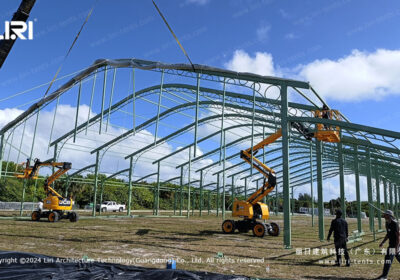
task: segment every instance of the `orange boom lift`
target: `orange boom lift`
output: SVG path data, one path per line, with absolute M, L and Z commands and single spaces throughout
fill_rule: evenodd
M 72 222 L 77 222 L 79 218 L 76 212 L 71 211 L 74 203 L 72 199 L 63 197 L 50 186 L 54 181 L 71 169 L 71 162 L 58 162 L 48 161 L 42 162 L 38 159 L 35 159 L 33 167 L 32 165 L 31 167 L 29 158 L 26 163 L 22 163 L 25 165 L 24 173 L 16 175 L 17 178 L 24 179 L 37 179 L 39 170 L 43 166 L 54 167 L 58 170 L 45 180 L 44 187 L 47 197 L 43 201 L 43 208 L 48 210 L 43 212 L 41 209 L 32 212 L 31 217 L 32 221 L 38 221 L 42 218 L 47 218 L 51 222 L 56 222 L 61 219 L 68 219 Z
M 233 202 L 232 213 L 232 217 L 240 217 L 244 220 L 225 220 L 222 224 L 222 231 L 225 233 L 233 233 L 236 229 L 240 232 L 246 233 L 252 229 L 254 236 L 260 237 L 264 237 L 266 233 L 272 236 L 278 236 L 280 232 L 279 224 L 273 223 L 265 223 L 256 220 L 258 219 L 267 220 L 269 217 L 269 211 L 268 206 L 260 201 L 275 189 L 276 183 L 276 172 L 258 159 L 255 156 L 258 151 L 268 145 L 278 140 L 282 135 L 281 129 L 254 146 L 240 152 L 240 157 L 261 173 L 265 177 L 263 186 L 256 191 L 246 200 L 236 200 Z M 316 131 L 313 132 L 306 128 L 300 123 L 296 122 L 292 122 L 291 127 L 295 129 L 308 140 L 312 140 L 312 138 L 316 138 L 321 141 L 328 142 L 340 142 L 340 128 L 328 126 L 318 123 L 316 126 Z M 340 115 L 338 111 L 334 110 L 318 110 L 313 112 L 316 118 L 333 119 L 340 120 Z

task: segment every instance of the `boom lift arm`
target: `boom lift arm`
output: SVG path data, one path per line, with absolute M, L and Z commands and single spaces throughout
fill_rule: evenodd
M 64 212 L 72 209 L 74 203 L 71 198 L 65 198 L 57 192 L 50 185 L 61 176 L 71 169 L 71 162 L 58 162 L 48 161 L 42 162 L 38 159 L 35 159 L 33 166 L 30 166 L 30 160 L 28 159 L 25 165 L 24 173 L 16 175 L 19 179 L 37 179 L 40 168 L 44 166 L 53 167 L 58 170 L 48 177 L 44 182 L 44 189 L 47 196 L 42 204 L 44 208 L 49 211 L 44 211 L 39 207 L 38 211 L 33 211 L 31 217 L 33 221 L 37 221 L 41 218 L 47 218 L 51 222 L 55 222 L 61 219 L 68 219 L 72 222 L 76 222 L 78 219 L 78 214 L 72 211 L 70 212 Z
M 62 199 L 63 197 L 54 190 L 50 185 L 56 180 L 68 171 L 71 167 L 71 162 L 54 162 L 48 161 L 42 162 L 38 159 L 35 159 L 33 166 L 30 166 L 30 161 L 31 160 L 27 159 L 25 170 L 23 175 L 17 175 L 18 178 L 27 179 L 37 179 L 40 167 L 44 166 L 48 166 L 57 168 L 58 170 L 49 177 L 44 181 L 44 188 L 47 195 L 54 195 Z
M 240 232 L 244 232 L 253 231 L 254 236 L 260 237 L 264 237 L 266 233 L 273 236 L 278 236 L 280 231 L 278 224 L 272 222 L 270 223 L 259 222 L 257 219 L 267 220 L 269 217 L 269 210 L 267 205 L 260 201 L 276 188 L 276 172 L 258 159 L 255 156 L 259 150 L 276 141 L 282 136 L 282 129 L 269 136 L 254 146 L 240 152 L 240 157 L 261 173 L 265 177 L 263 185 L 245 201 L 239 200 L 234 200 L 232 208 L 232 216 L 245 218 L 238 221 L 232 220 L 225 220 L 222 224 L 222 229 L 224 233 L 233 233 L 236 229 Z M 316 132 L 311 131 L 302 124 L 298 122 L 291 122 L 290 126 L 295 129 L 307 140 L 311 141 L 313 137 L 321 141 L 332 142 L 336 142 L 340 141 L 339 132 L 339 128 L 333 129 L 318 123 Z M 315 117 L 332 118 L 333 115 L 323 111 L 318 111 L 314 112 Z
M 272 143 L 278 140 L 282 135 L 282 131 L 280 128 L 277 132 L 269 136 L 265 139 L 251 148 L 249 148 L 246 150 L 241 150 L 240 157 L 260 172 L 265 177 L 263 186 L 260 188 L 246 200 L 250 204 L 254 205 L 260 201 L 266 196 L 275 188 L 276 184 L 276 178 L 275 171 L 267 166 L 257 158 L 255 156 L 259 150 Z M 295 128 L 299 133 L 303 135 L 306 140 L 311 140 L 314 135 L 315 134 L 311 132 L 301 124 L 296 122 L 292 122 L 291 127 Z

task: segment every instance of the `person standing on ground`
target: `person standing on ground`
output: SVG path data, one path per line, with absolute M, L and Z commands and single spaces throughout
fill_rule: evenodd
M 384 266 L 383 271 L 381 276 L 376 279 L 382 280 L 386 280 L 392 263 L 395 256 L 400 264 L 399 243 L 399 226 L 391 210 L 387 210 L 384 214 L 384 217 L 386 221 L 386 226 L 387 234 L 383 240 L 380 244 L 380 248 L 382 248 L 385 242 L 389 239 L 389 246 L 386 252 Z
M 335 211 L 336 217 L 333 221 L 332 219 L 331 225 L 327 239 L 329 242 L 330 240 L 331 234 L 334 233 L 334 241 L 336 252 L 336 266 L 340 266 L 341 262 L 341 258 L 342 254 L 344 254 L 346 262 L 346 266 L 350 266 L 350 260 L 349 255 L 347 250 L 348 230 L 348 225 L 346 221 L 342 218 L 342 212 L 339 208 Z
M 40 201 L 39 201 L 38 205 L 38 209 L 36 209 L 40 212 L 44 211 L 43 210 L 43 200 L 42 200 Z

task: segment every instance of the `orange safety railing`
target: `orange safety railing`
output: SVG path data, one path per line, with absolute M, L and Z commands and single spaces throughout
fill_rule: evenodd
M 316 131 L 314 135 L 318 140 L 326 142 L 340 142 L 340 127 L 338 126 L 332 126 L 327 124 L 317 123 L 316 127 Z M 342 119 L 340 114 L 338 110 L 315 110 L 314 112 L 313 110 L 314 116 L 314 117 L 318 118 L 334 120 L 338 120 L 340 121 Z

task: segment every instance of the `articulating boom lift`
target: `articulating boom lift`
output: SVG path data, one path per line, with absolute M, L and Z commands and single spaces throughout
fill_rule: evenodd
M 15 175 L 21 179 L 37 179 L 40 167 L 45 166 L 54 167 L 59 169 L 44 181 L 44 189 L 46 193 L 47 197 L 43 201 L 43 208 L 49 211 L 40 211 L 42 210 L 33 211 L 31 217 L 33 221 L 38 221 L 42 218 L 47 218 L 51 222 L 56 222 L 60 219 L 68 219 L 72 222 L 77 222 L 79 217 L 77 213 L 72 211 L 64 213 L 66 211 L 71 211 L 74 203 L 71 198 L 64 198 L 51 187 L 51 184 L 57 179 L 68 171 L 71 167 L 71 162 L 58 162 L 48 161 L 42 162 L 38 159 L 35 159 L 33 166 L 30 166 L 30 160 L 28 159 L 25 165 L 24 174 Z
M 225 220 L 222 224 L 222 229 L 224 233 L 233 233 L 236 229 L 240 232 L 248 233 L 249 229 L 253 231 L 254 236 L 260 237 L 264 237 L 266 233 L 272 236 L 278 236 L 280 231 L 278 224 L 274 223 L 263 223 L 256 220 L 261 219 L 265 220 L 269 218 L 269 213 L 268 206 L 260 201 L 270 193 L 276 187 L 276 172 L 258 159 L 255 156 L 258 151 L 268 145 L 278 140 L 282 135 L 281 129 L 265 139 L 251 148 L 240 151 L 240 157 L 261 173 L 265 177 L 263 186 L 254 193 L 245 201 L 240 201 L 236 200 L 233 202 L 232 213 L 232 217 L 241 217 L 245 219 L 237 221 L 231 220 Z M 297 122 L 291 122 L 291 127 L 295 129 L 309 141 L 313 138 L 326 142 L 340 142 L 340 127 L 333 128 L 322 124 L 317 124 L 315 133 L 311 131 L 302 124 Z M 339 119 L 339 115 L 338 111 L 332 110 L 319 110 L 314 112 L 314 116 L 318 118 L 333 119 L 331 118 Z

